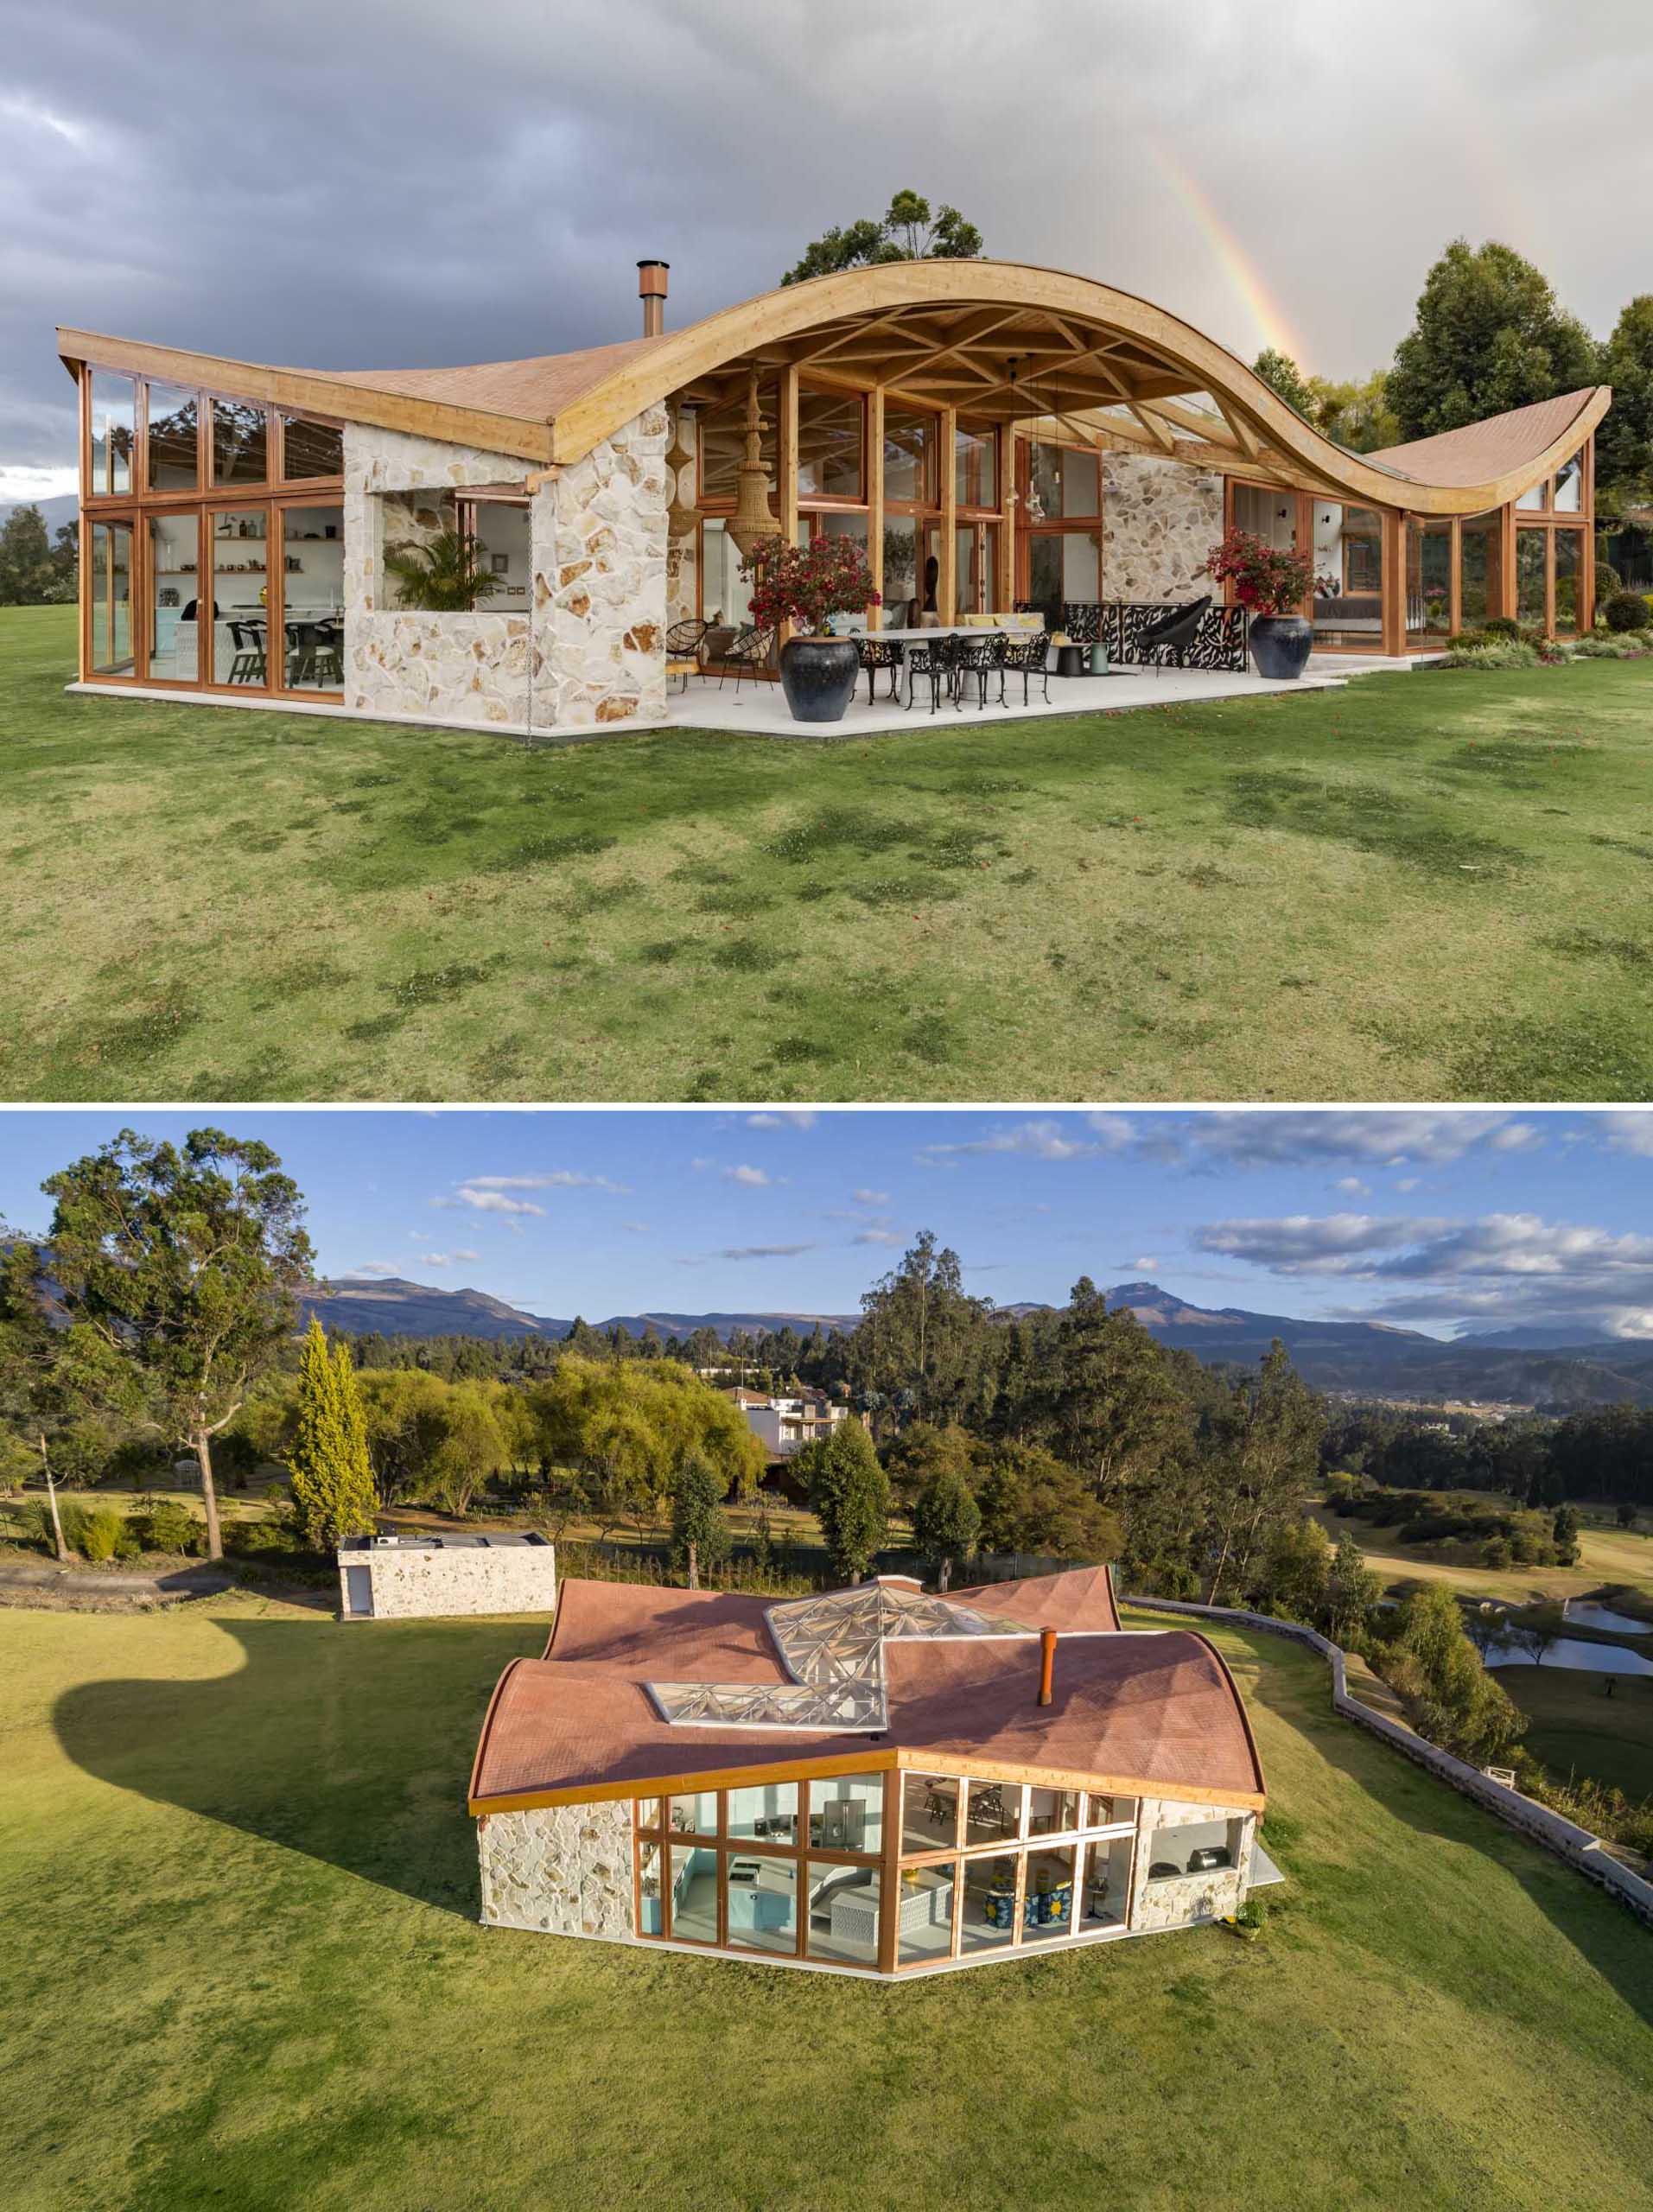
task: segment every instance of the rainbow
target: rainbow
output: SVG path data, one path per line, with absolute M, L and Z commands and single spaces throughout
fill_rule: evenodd
M 1301 367 L 1307 367 L 1301 338 L 1233 232 L 1193 178 L 1163 144 L 1150 141 L 1148 145 L 1171 190 L 1199 229 L 1251 318 L 1262 346 L 1274 347 L 1289 355 Z

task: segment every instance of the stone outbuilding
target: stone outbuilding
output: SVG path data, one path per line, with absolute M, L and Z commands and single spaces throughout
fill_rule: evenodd
M 341 1619 L 357 1620 L 554 1611 L 556 1600 L 555 1546 L 536 1533 L 486 1535 L 416 1533 L 347 1537 L 337 1547 Z

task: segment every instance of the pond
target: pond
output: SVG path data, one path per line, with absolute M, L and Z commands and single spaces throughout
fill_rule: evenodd
M 1653 1624 L 1628 1616 L 1592 1601 L 1569 1598 L 1563 1609 L 1567 1621 L 1589 1629 L 1621 1634 L 1646 1635 L 1653 1632 Z
M 1653 1675 L 1653 1660 L 1620 1646 L 1597 1643 L 1561 1637 L 1551 1644 L 1544 1656 L 1542 1666 L 1622 1675 Z M 1528 1654 L 1511 1642 L 1503 1641 L 1489 1646 L 1484 1662 L 1488 1668 L 1535 1663 Z

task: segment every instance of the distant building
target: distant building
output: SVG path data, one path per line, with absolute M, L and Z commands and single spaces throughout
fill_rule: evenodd
M 803 1390 L 792 1395 L 771 1395 L 738 1387 L 722 1394 L 742 1410 L 753 1432 L 764 1445 L 772 1460 L 789 1459 L 808 1444 L 826 1439 L 842 1421 L 855 1418 L 849 1406 L 816 1390 Z
M 552 1611 L 556 1606 L 555 1546 L 538 1534 L 462 1535 L 419 1532 L 346 1538 L 337 1546 L 341 1618 L 399 1618 Z

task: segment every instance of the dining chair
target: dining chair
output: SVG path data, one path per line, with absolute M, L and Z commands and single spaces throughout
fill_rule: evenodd
M 950 682 L 951 661 L 949 639 L 941 634 L 932 640 L 910 644 L 904 658 L 908 677 L 906 709 L 910 712 L 913 704 L 915 682 L 921 678 L 930 683 L 932 715 L 938 708 L 943 685 Z
M 900 675 L 905 661 L 904 641 L 898 639 L 882 639 L 873 634 L 857 634 L 855 640 L 861 669 L 867 673 L 868 680 L 868 705 L 874 705 L 877 673 L 887 669 L 889 673 L 889 697 L 892 702 L 898 702 Z
M 1138 658 L 1148 658 L 1158 671 L 1167 663 L 1179 668 L 1186 664 L 1186 657 L 1213 601 L 1210 595 L 1172 607 L 1144 626 L 1137 639 Z
M 720 691 L 731 668 L 735 673 L 737 697 L 741 679 L 747 674 L 754 674 L 767 658 L 773 634 L 771 630 L 749 625 L 723 652 L 720 658 Z
M 232 620 L 229 624 L 232 649 L 232 658 L 228 680 L 231 684 L 264 684 L 266 680 L 267 665 L 264 632 L 261 626 Z
M 1036 678 L 1040 681 L 1045 701 L 1048 704 L 1048 657 L 1052 640 L 1050 630 L 1042 630 L 1026 637 L 1005 640 L 1004 670 L 1010 673 L 1020 672 L 1023 678 L 1025 706 L 1030 702 L 1030 683 Z

